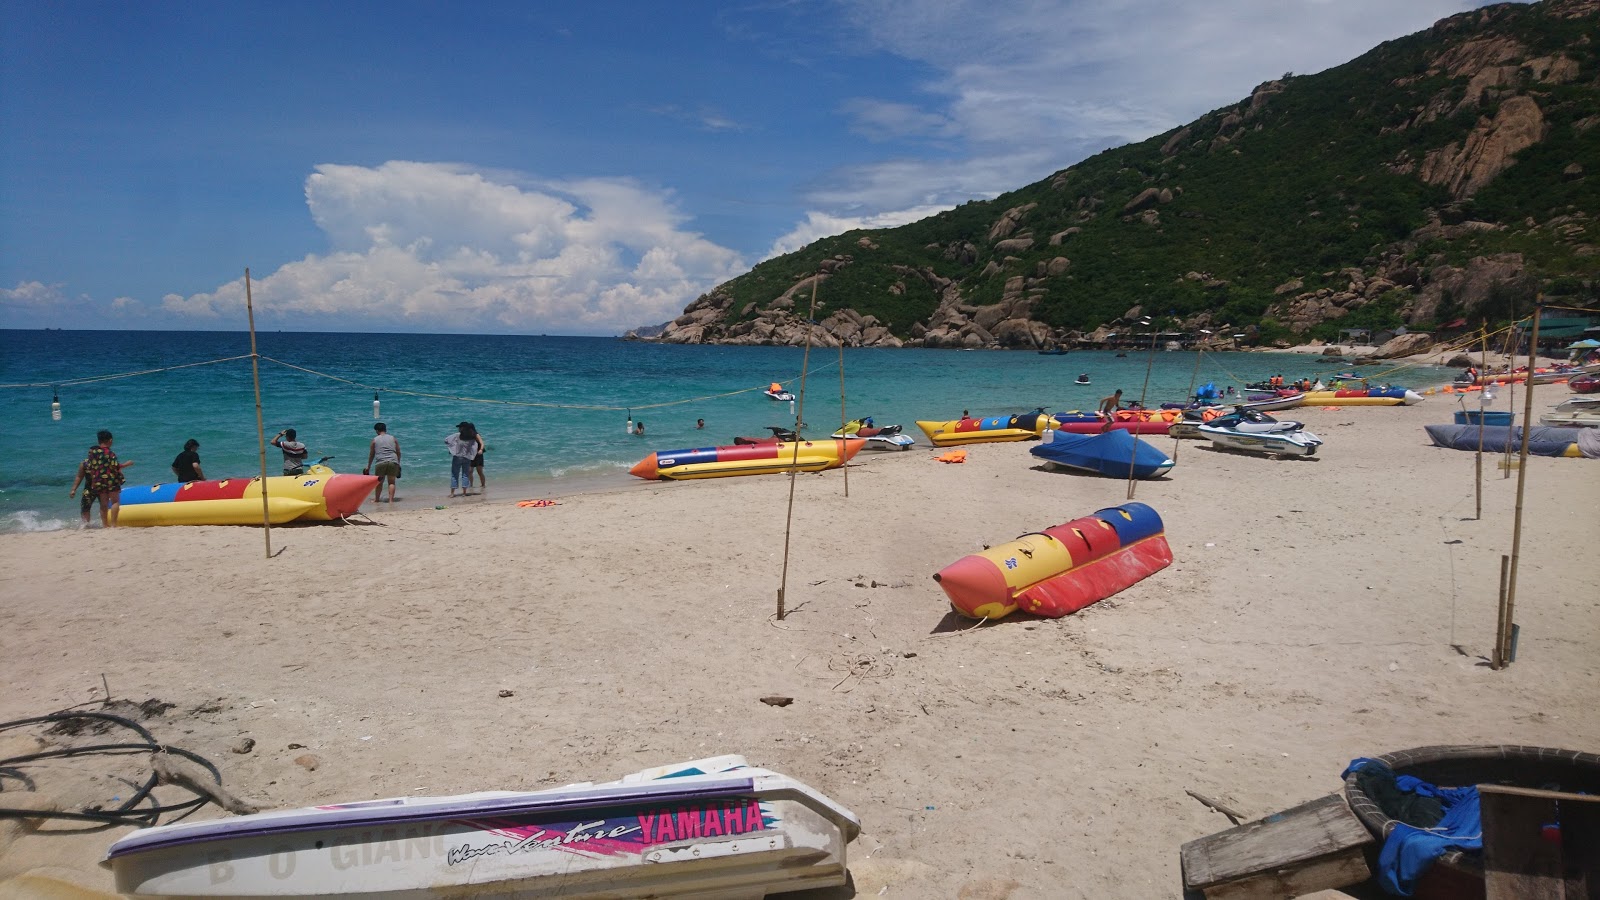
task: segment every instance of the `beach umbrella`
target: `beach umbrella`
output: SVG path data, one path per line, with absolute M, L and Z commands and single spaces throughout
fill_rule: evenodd
M 1566 349 L 1589 349 L 1600 348 L 1600 340 L 1592 339 L 1587 339 L 1570 344 Z

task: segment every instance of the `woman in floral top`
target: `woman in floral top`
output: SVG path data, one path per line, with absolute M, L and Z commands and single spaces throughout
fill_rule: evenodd
M 125 480 L 123 470 L 133 462 L 119 462 L 111 447 L 113 436 L 110 431 L 102 430 L 97 433 L 98 444 L 90 448 L 84 463 L 84 471 L 86 478 L 86 491 L 92 491 L 100 497 L 102 526 L 115 528 L 120 510 L 120 492 Z

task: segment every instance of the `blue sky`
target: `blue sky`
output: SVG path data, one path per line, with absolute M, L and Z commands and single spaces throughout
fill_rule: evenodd
M 726 3 L 585 2 L 104 3 L 0 0 L 0 327 L 242 329 L 244 267 L 250 267 L 259 326 L 297 330 L 611 334 L 674 317 L 700 294 L 771 256 L 853 227 L 892 226 L 1031 183 L 1105 148 L 1143 139 L 1246 96 L 1254 85 L 1287 72 L 1317 72 L 1482 0 L 1094 0 L 887 0 Z

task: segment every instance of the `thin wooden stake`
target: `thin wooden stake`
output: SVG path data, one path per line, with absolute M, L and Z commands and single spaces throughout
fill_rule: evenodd
M 1129 431 L 1133 441 L 1130 457 L 1130 465 L 1126 498 L 1130 501 L 1134 499 L 1136 491 L 1136 479 L 1134 475 L 1134 468 L 1139 440 L 1139 435 L 1131 428 Z M 1153 368 L 1154 352 L 1158 333 L 1153 330 L 1148 358 L 1147 371 L 1140 397 L 1140 409 L 1144 411 L 1149 382 Z M 1155 327 L 1152 320 L 1152 328 Z
M 1506 595 L 1510 560 L 1509 556 L 1501 555 L 1499 590 L 1497 597 L 1497 624 L 1496 641 L 1491 657 L 1491 668 L 1498 670 L 1506 666 L 1506 657 L 1510 631 L 1507 618 Z
M 800 380 L 794 429 L 793 456 L 790 471 L 789 497 L 786 519 L 782 570 L 777 598 L 776 620 L 782 621 L 786 617 L 785 599 L 795 488 L 800 444 L 803 438 L 800 432 L 803 422 L 803 410 L 811 341 L 814 327 L 817 292 L 817 286 L 822 274 L 814 275 L 812 298 L 810 304 Z
M 840 433 L 845 434 L 844 429 L 848 422 L 846 415 L 846 400 L 844 354 L 844 341 L 840 339 L 839 348 L 840 407 L 841 413 L 841 426 Z M 849 497 L 849 460 L 841 467 L 843 471 L 844 494 L 845 498 Z M 848 440 L 850 436 L 846 434 L 844 440 Z M 840 445 L 841 451 L 844 445 Z
M 1525 488 L 1533 406 L 1533 384 L 1542 302 L 1542 292 L 1537 296 L 1530 339 L 1529 360 L 1527 369 L 1528 379 L 1525 387 L 1524 412 L 1518 471 L 1513 533 L 1503 619 L 1507 622 L 1505 655 L 1509 660 L 1509 644 L 1515 606 Z
M 1189 397 L 1193 399 L 1203 350 L 1197 349 L 1194 368 L 1191 378 L 1191 383 L 1189 389 Z M 1178 460 L 1179 448 L 1183 441 L 1174 436 L 1174 446 L 1172 456 L 1174 463 Z M 1180 413 L 1180 422 L 1184 421 L 1183 420 Z
M 253 383 L 254 381 L 255 409 L 258 427 L 258 445 L 260 458 L 261 478 L 260 482 L 263 511 L 263 531 L 265 542 L 266 558 L 270 560 L 272 556 L 270 534 L 271 527 L 268 498 L 267 468 L 263 420 L 256 334 L 253 321 L 253 303 L 250 274 L 248 267 L 244 270 L 247 296 L 247 318 L 249 326 Z
M 1484 419 L 1486 409 L 1482 399 L 1484 386 L 1480 386 L 1479 392 L 1480 406 L 1478 447 L 1475 458 L 1476 478 L 1476 507 L 1475 520 L 1482 520 Z M 1487 356 L 1488 336 L 1485 321 L 1481 327 L 1482 339 L 1480 357 L 1481 362 L 1480 377 L 1487 374 Z

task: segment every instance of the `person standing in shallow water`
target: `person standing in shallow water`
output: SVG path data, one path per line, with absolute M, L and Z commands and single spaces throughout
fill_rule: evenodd
M 102 526 L 107 527 L 116 527 L 120 509 L 120 492 L 125 481 L 123 470 L 132 465 L 133 461 L 119 462 L 112 449 L 113 435 L 108 429 L 97 432 L 98 445 L 90 448 L 83 465 L 87 481 L 86 490 L 93 490 L 100 498 Z
M 481 493 L 486 490 L 486 478 L 484 472 L 485 455 L 487 448 L 486 440 L 481 432 L 477 432 L 478 451 L 471 464 L 471 472 L 476 474 Z
M 370 474 L 379 477 L 375 487 L 374 502 L 380 502 L 384 484 L 387 480 L 389 496 L 388 502 L 393 503 L 395 499 L 396 482 L 401 472 L 401 451 L 397 438 L 387 433 L 386 424 L 380 421 L 373 426 L 376 434 L 369 446 L 369 461 L 362 474 Z
M 458 486 L 464 496 L 469 496 L 472 479 L 471 470 L 471 463 L 481 449 L 481 442 L 471 422 L 460 422 L 457 427 L 457 432 L 446 437 L 445 443 L 451 454 L 451 482 L 450 497 L 455 497 Z
M 86 528 L 90 525 L 90 511 L 98 496 L 85 483 L 80 506 L 81 527 Z M 86 471 L 87 460 L 82 460 L 78 465 L 73 483 L 69 493 L 69 499 L 75 496 L 81 483 L 85 481 L 87 476 Z

